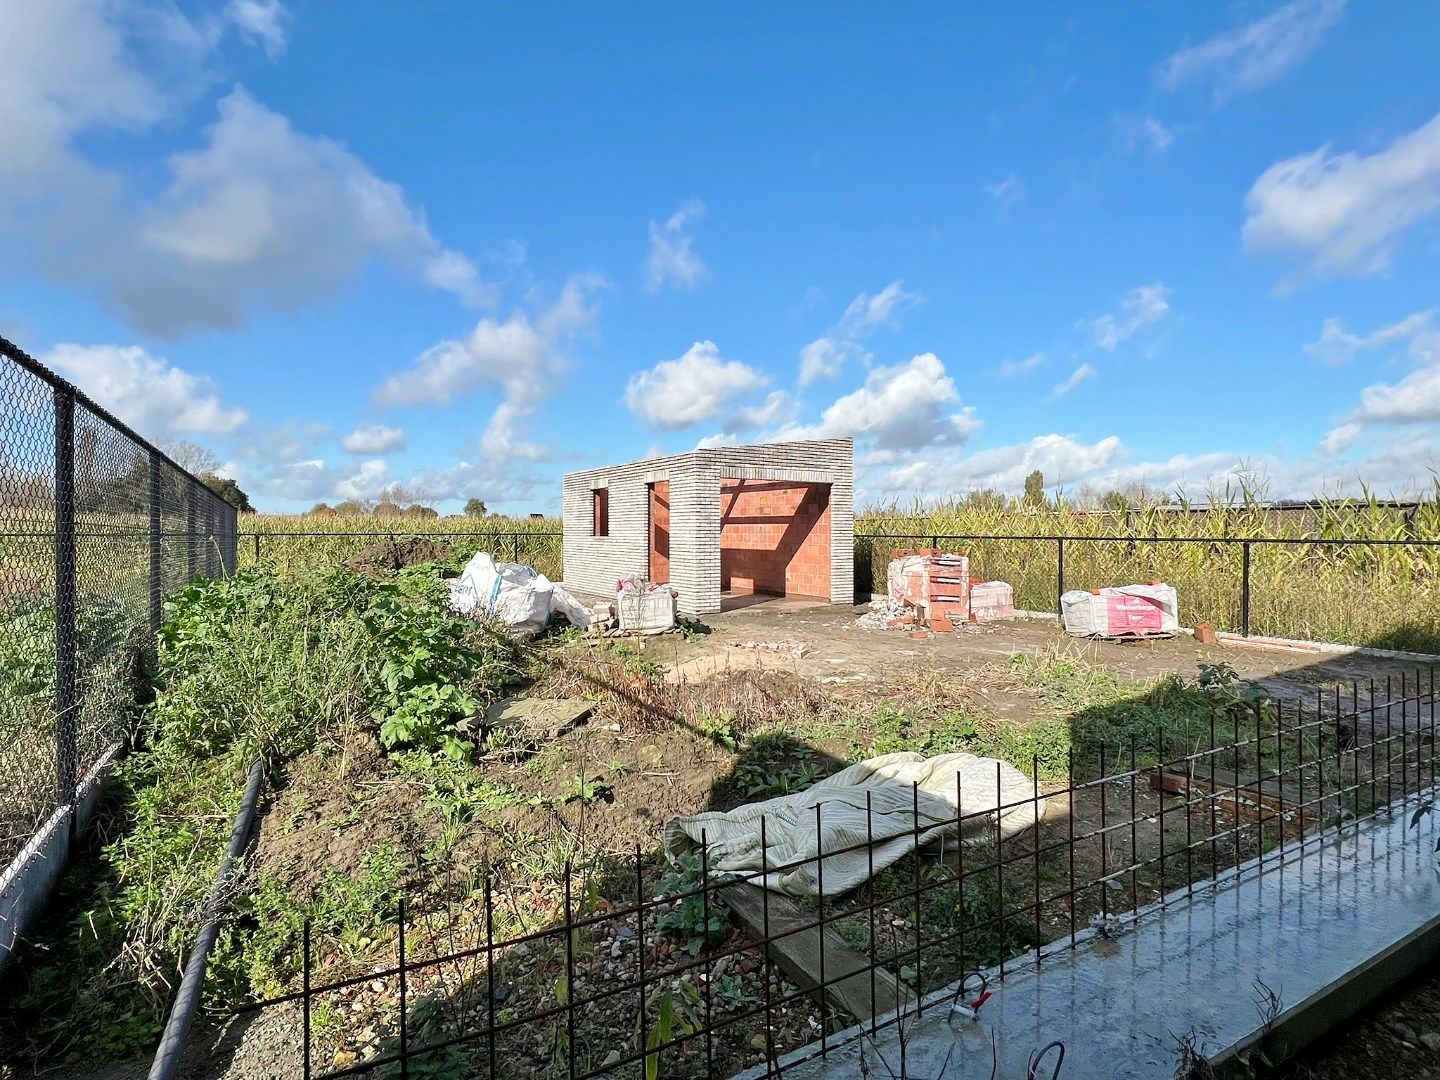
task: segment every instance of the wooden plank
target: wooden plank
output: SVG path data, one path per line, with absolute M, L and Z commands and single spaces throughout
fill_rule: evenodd
M 801 988 L 814 989 L 820 984 L 822 941 L 816 915 L 802 910 L 791 898 L 766 890 L 748 883 L 735 883 L 717 892 L 744 930 L 757 941 L 763 941 L 768 923 L 771 957 Z M 916 1000 L 912 989 L 885 969 L 872 963 L 870 958 L 844 943 L 835 927 L 827 923 L 823 939 L 825 997 L 858 1021 L 912 1006 Z
M 1213 781 L 1208 768 L 1199 770 L 1192 776 L 1177 772 L 1152 769 L 1150 775 L 1152 790 L 1187 795 L 1192 787 L 1207 793 L 1220 806 L 1251 820 L 1271 822 L 1286 814 L 1302 832 L 1322 818 L 1328 807 L 1333 809 L 1335 801 L 1330 795 L 1317 799 L 1312 795 L 1307 806 L 1297 790 L 1273 777 L 1258 779 L 1238 774 L 1231 770 L 1215 769 Z

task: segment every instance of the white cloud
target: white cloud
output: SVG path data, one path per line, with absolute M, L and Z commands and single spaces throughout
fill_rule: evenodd
M 1341 424 L 1327 433 L 1318 446 L 1324 454 L 1338 454 L 1348 449 L 1358 441 L 1362 434 L 1364 429 L 1362 424 L 1353 421 Z
M 682 290 L 692 290 L 708 276 L 708 269 L 693 249 L 693 239 L 689 231 L 691 223 L 705 214 L 704 204 L 698 200 L 689 200 L 662 224 L 652 220 L 649 225 L 650 251 L 645 267 L 645 281 L 647 290 L 654 293 L 667 286 Z
M 867 478 L 867 487 L 874 493 L 894 495 L 911 494 L 932 497 L 983 488 L 1018 494 L 1031 470 L 1041 471 L 1049 488 L 1071 488 L 1086 484 L 1103 490 L 1122 489 L 1137 482 L 1164 491 L 1219 488 L 1246 467 L 1239 455 L 1227 452 L 1175 456 L 1165 461 L 1127 462 L 1128 452 L 1118 436 L 1111 435 L 1087 444 L 1070 435 L 1051 433 L 1035 437 L 1023 443 L 989 448 L 968 454 L 943 451 L 925 454 Z
M 533 320 L 526 312 L 517 310 L 508 319 L 481 318 L 466 337 L 441 341 L 418 357 L 409 369 L 386 379 L 373 395 L 379 406 L 447 405 L 486 387 L 500 387 L 509 402 L 529 408 L 553 394 L 570 365 L 564 349 L 568 341 L 594 324 L 599 308 L 589 297 L 601 284 L 598 278 L 579 274 L 570 278 L 554 305 Z
M 375 497 L 385 484 L 389 475 L 389 469 L 386 461 L 377 458 L 363 461 L 354 472 L 335 482 L 333 489 L 335 495 L 343 499 L 353 499 L 362 500 Z
M 771 392 L 761 404 L 754 406 L 743 406 L 732 411 L 724 420 L 724 429 L 730 433 L 772 426 L 785 422 L 795 413 L 796 401 L 791 395 L 781 390 Z
M 1305 345 L 1306 351 L 1328 363 L 1343 363 L 1362 351 L 1405 340 L 1407 355 L 1416 368 L 1397 382 L 1372 384 L 1361 390 L 1358 404 L 1321 440 L 1320 449 L 1328 454 L 1347 450 L 1377 426 L 1440 424 L 1440 329 L 1435 328 L 1433 311 L 1421 311 L 1365 335 L 1349 334 L 1336 319 L 1326 319 L 1319 341 Z M 1394 442 L 1393 431 L 1387 435 L 1387 442 Z M 1391 459 L 1390 469 L 1398 464 Z
M 1024 200 L 1027 194 L 1027 186 L 1016 173 L 1012 172 L 999 181 L 985 186 L 983 190 L 996 204 L 999 214 L 1003 216 L 1018 203 Z
M 245 409 L 223 404 L 212 382 L 153 356 L 138 346 L 60 344 L 39 356 L 40 361 L 84 389 L 92 398 L 147 437 L 160 438 L 180 434 L 226 435 L 235 433 L 248 418 Z
M 840 374 L 847 362 L 864 356 L 863 339 L 876 328 L 893 324 L 899 312 L 921 301 L 920 294 L 904 290 L 902 281 L 896 279 L 874 294 L 861 292 L 849 304 L 837 324 L 820 337 L 802 348 L 798 383 L 803 387 L 821 378 L 832 378 Z
M 1300 65 L 1319 48 L 1326 31 L 1341 19 L 1347 0 L 1295 0 L 1261 18 L 1174 53 L 1162 63 L 1156 77 L 1162 88 L 1173 91 L 1192 83 L 1210 84 L 1214 101 L 1219 105 L 1241 94 L 1267 86 Z
M 386 379 L 374 392 L 374 402 L 381 407 L 448 405 L 486 388 L 498 388 L 503 397 L 481 439 L 481 450 L 489 460 L 540 460 L 550 455 L 548 449 L 523 441 L 521 429 L 536 407 L 561 387 L 571 363 L 567 348 L 577 337 L 593 328 L 600 309 L 592 295 L 605 284 L 596 274 L 571 275 L 554 304 L 534 317 L 517 309 L 506 321 L 483 317 L 464 338 L 441 341 L 417 358 L 409 369 Z
M 1377 384 L 1364 388 L 1361 392 L 1359 406 L 1352 415 L 1355 421 L 1362 423 L 1440 421 L 1440 363 L 1411 373 L 1396 384 Z
M 1154 116 L 1117 115 L 1114 119 L 1115 129 L 1120 138 L 1124 150 L 1129 153 L 1141 148 L 1145 148 L 1157 154 L 1167 149 L 1182 130 L 1179 126 L 1168 126 Z
M 1247 216 L 1241 233 L 1245 248 L 1253 252 L 1271 252 L 1298 258 L 1303 265 L 1295 276 L 1369 275 L 1388 269 L 1398 235 L 1440 208 L 1440 119 L 1440 114 L 1368 157 L 1353 152 L 1333 153 L 1328 145 L 1274 164 L 1257 179 L 1245 198 Z
M 359 455 L 377 455 L 404 448 L 406 444 L 405 434 L 402 429 L 375 424 L 358 426 L 341 439 L 341 446 L 346 452 Z
M 1170 312 L 1169 289 L 1161 282 L 1134 288 L 1122 298 L 1119 313 L 1106 313 L 1091 323 L 1095 345 L 1112 352 L 1123 342 L 1144 328 L 1160 321 Z
M 1320 338 L 1303 346 L 1305 352 L 1327 364 L 1338 365 L 1349 362 L 1358 353 L 1396 341 L 1410 339 L 1412 343 L 1412 352 L 1426 348 L 1426 332 L 1433 332 L 1433 319 L 1434 309 L 1415 313 L 1392 324 L 1380 328 L 1367 335 L 1359 335 L 1345 331 L 1339 319 L 1327 318 L 1322 325 Z
M 285 24 L 288 19 L 288 13 L 280 0 L 229 0 L 225 13 L 244 39 L 261 46 L 271 60 L 277 59 L 286 49 L 286 37 Z
M 936 445 L 965 443 L 981 427 L 971 408 L 954 409 L 961 403 L 958 391 L 940 359 L 933 352 L 915 356 L 906 363 L 872 369 L 862 387 L 837 399 L 824 411 L 819 421 L 811 425 L 787 425 L 773 436 L 786 441 L 816 438 L 852 437 L 869 440 L 874 459 Z
M 552 455 L 548 447 L 526 441 L 522 430 L 532 411 L 531 407 L 516 404 L 506 401 L 498 405 L 481 438 L 481 451 L 487 460 L 506 462 L 520 460 L 534 462 L 549 460 Z
M 723 359 L 716 344 L 709 340 L 694 343 L 681 357 L 661 362 L 630 377 L 624 399 L 631 412 L 649 427 L 661 430 L 677 430 L 718 417 L 738 399 L 762 389 L 770 381 L 762 372 L 739 361 Z
M 1087 362 L 1082 362 L 1065 380 L 1053 387 L 1051 394 L 1052 398 L 1064 396 L 1072 391 L 1082 383 L 1098 374 L 1095 368 Z
M 288 310 L 332 297 L 369 261 L 389 262 L 472 303 L 493 297 L 467 258 L 440 245 L 399 187 L 376 177 L 362 161 L 334 141 L 301 133 L 238 86 L 219 100 L 217 116 L 197 147 L 172 155 L 157 198 L 137 196 L 123 171 L 86 155 L 91 138 L 106 135 L 107 147 L 171 124 L 214 82 L 213 50 L 230 24 L 273 51 L 283 43 L 283 7 L 263 0 L 234 4 L 205 19 L 191 20 L 166 0 L 48 0 L 44 3 L 7 5 L 4 17 L 8 55 L 0 76 L 0 227 L 13 261 L 26 260 L 55 280 L 94 293 L 145 332 L 162 336 L 243 325 L 255 309 Z M 125 155 L 107 151 L 107 160 L 126 160 Z
M 1092 444 L 1084 444 L 1067 435 L 1046 434 L 1017 445 L 990 448 L 966 455 L 924 455 L 877 476 L 871 482 L 879 490 L 889 492 L 920 492 L 934 494 L 950 491 L 989 488 L 1005 491 L 1019 490 L 1031 470 L 1040 469 L 1050 487 L 1080 483 L 1122 457 L 1123 448 L 1119 437 L 1111 436 Z
M 1045 352 L 1038 352 L 1020 360 L 1006 360 L 1000 365 L 999 374 L 1003 377 L 1010 378 L 1028 373 L 1045 362 L 1047 358 Z

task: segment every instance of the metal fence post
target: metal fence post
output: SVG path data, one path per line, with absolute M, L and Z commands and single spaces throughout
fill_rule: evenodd
M 521 544 L 521 535 L 518 531 L 514 533 L 513 542 L 513 548 L 514 556 L 513 560 L 516 564 L 520 564 Z
M 159 632 L 162 618 L 163 568 L 161 541 L 160 477 L 161 461 L 159 454 L 152 449 L 148 456 L 148 502 L 149 506 L 148 523 L 149 571 L 149 619 L 152 638 Z
M 254 562 L 257 567 L 259 566 L 261 557 L 261 534 L 257 531 L 253 536 L 253 550 Z
M 73 807 L 76 791 L 77 749 L 77 715 L 76 587 L 74 390 L 68 386 L 57 386 L 54 395 L 55 534 L 54 543 L 55 569 L 55 629 L 56 679 L 55 690 L 56 786 L 57 807 L 72 806 L 69 822 L 70 837 L 74 838 L 77 822 Z
M 1064 555 L 1065 541 L 1063 537 L 1056 537 L 1057 555 L 1057 615 L 1063 619 L 1063 597 L 1065 590 Z
M 186 503 L 186 569 L 187 581 L 193 581 L 198 572 L 197 515 L 197 504 L 195 486 L 195 481 L 187 477 L 185 481 Z
M 1251 581 L 1251 542 L 1247 540 L 1242 542 L 1241 625 L 1241 634 L 1245 637 L 1250 637 Z

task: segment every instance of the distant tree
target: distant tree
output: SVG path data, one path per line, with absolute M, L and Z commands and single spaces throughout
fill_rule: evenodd
M 485 517 L 488 512 L 486 504 L 484 501 L 478 498 L 470 498 L 466 503 L 463 510 L 463 514 L 467 517 Z
M 206 474 L 214 475 L 222 463 L 216 454 L 204 447 L 185 439 L 160 440 L 158 446 L 180 467 L 195 476 L 202 477 Z
M 336 511 L 328 504 L 322 501 L 315 503 L 308 512 L 309 515 L 314 516 L 329 517 L 335 515 Z
M 422 519 L 435 519 L 439 517 L 439 512 L 432 507 L 426 506 L 416 503 L 405 508 L 404 515 L 408 517 Z
M 383 495 L 371 511 L 371 515 L 375 517 L 399 517 L 404 516 L 405 510 L 400 504 Z
M 367 504 L 359 500 L 351 499 L 337 503 L 333 509 L 334 516 L 353 517 L 361 517 L 369 515 L 371 510 Z
M 963 500 L 963 504 L 968 508 L 981 511 L 998 512 L 1005 510 L 1007 503 L 1005 496 L 1000 492 L 993 489 L 980 489 L 968 493 Z
M 1023 501 L 1028 508 L 1037 509 L 1045 506 L 1045 486 L 1043 472 L 1037 469 L 1030 472 L 1025 479 Z
M 1103 510 L 1113 513 L 1123 513 L 1130 509 L 1130 501 L 1126 494 L 1116 490 L 1112 490 L 1103 496 L 1100 501 L 1100 505 Z
M 199 478 L 203 484 L 239 511 L 245 513 L 254 513 L 255 509 L 246 494 L 238 485 L 234 479 L 227 477 L 219 477 L 212 473 L 207 472 L 200 474 Z

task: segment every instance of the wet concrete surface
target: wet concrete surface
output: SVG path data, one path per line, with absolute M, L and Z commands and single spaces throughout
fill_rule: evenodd
M 1066 1047 L 1062 1077 L 1173 1078 L 1187 1048 L 1224 1066 L 1259 1046 L 1273 1063 L 1292 1055 L 1440 952 L 1440 875 L 1436 861 L 1436 814 L 1423 815 L 1413 828 L 1411 808 L 1273 851 L 1188 896 L 1181 890 L 1108 937 L 1092 934 L 1072 949 L 1067 942 L 1010 963 L 1002 983 L 994 970 L 987 973 L 991 995 L 973 1019 L 952 1008 L 953 992 L 932 995 L 921 1014 L 911 1014 L 901 1023 L 871 1037 L 856 1030 L 834 1038 L 824 1059 L 814 1045 L 780 1062 L 790 1080 L 827 1080 L 859 1076 L 978 1077 L 1025 1078 L 1034 1053 L 1057 1040 Z M 766 1076 L 764 1067 L 742 1074 L 745 1080 Z M 1051 1077 L 1048 1065 L 1034 1075 Z

